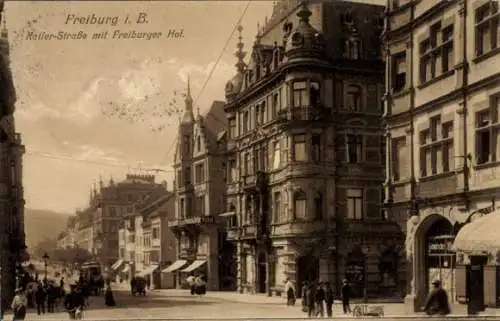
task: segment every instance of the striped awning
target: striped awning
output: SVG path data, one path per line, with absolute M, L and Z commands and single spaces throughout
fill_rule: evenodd
M 161 272 L 166 273 L 171 273 L 176 271 L 183 267 L 187 262 L 186 260 L 177 260 Z
M 452 248 L 455 250 L 470 253 L 490 253 L 495 254 L 500 251 L 500 238 L 498 233 L 498 229 L 500 225 L 500 210 L 495 210 L 476 219 L 462 227 L 455 238 Z

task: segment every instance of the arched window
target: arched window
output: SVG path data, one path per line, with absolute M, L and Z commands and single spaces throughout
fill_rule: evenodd
M 362 111 L 361 98 L 362 90 L 361 92 L 361 87 L 360 87 L 356 85 L 350 85 L 347 87 L 346 98 L 346 109 L 349 111 Z
M 274 199 L 273 210 L 274 217 L 273 221 L 275 222 L 279 222 L 284 220 L 283 216 L 282 218 L 281 215 L 281 194 L 278 192 L 277 191 L 274 195 Z
M 307 205 L 306 194 L 301 190 L 298 191 L 294 193 L 294 215 L 296 219 L 305 219 L 307 216 Z
M 315 208 L 315 217 L 317 220 L 321 220 L 323 217 L 323 197 L 321 192 L 316 192 L 314 200 Z

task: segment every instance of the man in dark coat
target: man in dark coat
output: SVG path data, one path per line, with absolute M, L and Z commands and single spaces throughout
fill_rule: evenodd
M 317 318 L 318 314 L 322 319 L 324 316 L 324 308 L 325 292 L 323 288 L 321 282 L 316 288 L 314 296 L 315 306 L 315 314 Z
M 327 315 L 330 319 L 331 318 L 333 314 L 332 312 L 332 308 L 334 301 L 334 294 L 332 289 L 329 283 L 327 282 L 326 281 L 325 288 L 325 302 Z
M 53 284 L 48 284 L 46 291 L 47 295 L 47 311 L 50 313 L 54 313 L 55 311 L 56 291 L 56 290 Z
M 342 301 L 344 314 L 351 313 L 350 304 L 351 291 L 351 287 L 347 279 L 345 279 L 344 278 L 343 283 L 341 290 L 342 296 Z
M 306 291 L 305 300 L 306 298 L 307 311 L 308 317 L 311 318 L 314 316 L 315 306 L 315 286 L 314 288 L 313 284 L 309 284 Z
M 43 314 L 45 314 L 45 299 L 46 295 L 45 290 L 41 282 L 39 282 L 36 289 L 35 296 L 35 301 L 38 315 Z
M 72 284 L 71 283 L 70 288 L 71 289 L 66 295 L 64 301 L 64 305 L 69 314 L 70 319 L 75 319 L 75 314 L 77 309 L 82 309 L 83 311 L 84 303 L 83 296 L 77 292 L 76 285 Z
M 442 315 L 448 315 L 451 311 L 449 304 L 448 297 L 446 292 L 441 286 L 441 282 L 438 280 L 436 280 L 432 283 L 434 287 L 429 294 L 424 307 L 424 311 L 429 315 L 433 315 L 437 314 Z

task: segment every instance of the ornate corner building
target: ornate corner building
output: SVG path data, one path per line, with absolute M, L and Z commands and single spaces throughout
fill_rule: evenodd
M 408 260 L 408 278 L 407 301 L 412 309 L 418 310 L 424 301 L 433 280 L 440 279 L 451 300 L 464 302 L 466 293 L 466 261 L 478 266 L 479 275 L 475 278 L 479 287 L 474 286 L 471 298 L 482 301 L 478 305 L 498 306 L 500 302 L 498 294 L 500 286 L 497 269 L 500 245 L 491 243 L 498 239 L 496 228 L 500 222 L 495 203 L 499 195 L 498 136 L 500 97 L 500 73 L 496 66 L 500 63 L 499 10 L 497 1 L 395 1 L 388 1 L 385 37 L 387 88 L 385 103 L 387 158 L 386 204 L 389 218 L 398 221 L 406 234 L 406 253 Z M 489 223 L 482 227 L 464 228 L 481 216 L 489 216 Z
M 174 220 L 169 221 L 168 225 L 175 234 L 177 239 L 177 260 L 165 271 L 177 275 L 177 287 L 183 286 L 187 276 L 191 274 L 201 274 L 207 276 L 207 286 L 209 290 L 225 290 L 234 289 L 235 285 L 234 280 L 236 271 L 234 259 L 235 248 L 232 244 L 226 241 L 224 225 L 224 220 L 218 216 L 223 210 L 226 179 L 225 174 L 226 159 L 225 155 L 227 123 L 224 112 L 224 103 L 219 101 L 213 102 L 205 116 L 199 114 L 195 117 L 193 110 L 193 102 L 188 78 L 188 86 L 185 99 L 185 111 L 180 123 L 174 163 L 176 174 L 174 189 L 176 203 Z
M 24 258 L 26 251 L 24 228 L 24 199 L 22 181 L 22 159 L 25 149 L 21 141 L 21 135 L 15 131 L 14 118 L 13 114 L 15 109 L 16 95 L 10 64 L 10 51 L 4 13 L 4 1 L 0 1 L 0 22 L 2 26 L 0 33 L 0 105 L 1 109 L 0 120 L 0 166 L 2 174 L 0 180 L 0 259 L 0 290 L 2 308 L 11 302 L 16 284 L 16 274 L 17 266 Z
M 277 1 L 271 18 L 259 31 L 251 51 L 249 63 L 245 65 L 241 30 L 237 53 L 237 73 L 226 85 L 226 116 L 228 120 L 226 214 L 228 239 L 236 244 L 238 268 L 237 283 L 240 292 L 281 293 L 287 277 L 299 286 L 304 281 L 326 281 L 339 290 L 343 277 L 352 281 L 354 297 L 402 296 L 405 286 L 404 262 L 401 258 L 402 231 L 396 223 L 387 220 L 382 209 L 385 167 L 382 117 L 382 99 L 384 88 L 384 64 L 382 60 L 380 37 L 383 27 L 383 7 L 342 1 L 301 3 L 297 1 Z

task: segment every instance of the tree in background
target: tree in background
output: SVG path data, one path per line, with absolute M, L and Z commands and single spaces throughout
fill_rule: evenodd
M 38 258 L 42 258 L 45 253 L 49 256 L 49 262 L 59 263 L 67 265 L 76 263 L 81 265 L 92 258 L 92 255 L 85 249 L 79 247 L 57 248 L 57 242 L 52 239 L 46 239 L 38 244 L 34 249 L 33 255 Z

